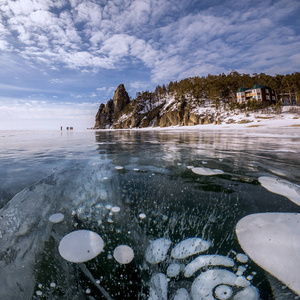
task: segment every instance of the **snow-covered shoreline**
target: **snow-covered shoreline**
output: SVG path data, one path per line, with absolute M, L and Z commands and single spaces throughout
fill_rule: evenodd
M 184 126 L 156 127 L 135 128 L 127 129 L 93 129 L 96 131 L 136 130 L 140 131 L 175 130 L 189 130 L 187 131 L 194 130 L 204 131 L 209 130 L 245 130 L 243 129 L 252 130 L 257 130 L 261 131 L 277 129 L 282 128 L 295 128 L 300 127 L 300 107 L 288 106 L 284 106 L 281 114 L 256 112 L 254 113 L 247 113 L 231 114 L 226 118 L 224 120 L 221 124 L 214 124 L 216 123 L 198 125 L 190 126 Z M 292 108 L 296 112 L 290 112 Z M 299 132 L 300 135 L 300 129 Z

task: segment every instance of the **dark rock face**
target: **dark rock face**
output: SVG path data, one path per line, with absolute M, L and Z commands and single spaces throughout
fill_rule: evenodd
M 130 101 L 130 99 L 126 90 L 123 84 L 120 84 L 114 94 L 113 99 L 114 113 L 117 114 L 122 111 L 125 107 Z
M 128 93 L 127 93 L 123 84 L 120 84 L 116 90 L 114 94 L 113 99 L 109 100 L 105 106 L 102 102 L 99 108 L 99 109 L 95 118 L 95 124 L 94 128 L 99 129 L 111 128 L 118 113 L 119 113 L 129 104 L 130 100 Z
M 190 98 L 186 99 L 184 96 L 176 98 L 176 95 L 169 95 L 161 97 L 156 94 L 145 92 L 131 102 L 123 84 L 120 84 L 116 90 L 112 99 L 107 102 L 106 105 L 102 104 L 100 106 L 95 119 L 95 129 L 105 129 L 109 128 L 120 129 L 134 128 L 155 127 L 182 126 L 191 126 L 201 124 L 207 124 L 217 122 L 215 114 L 208 109 L 207 111 L 199 108 L 203 108 L 205 100 L 198 100 Z

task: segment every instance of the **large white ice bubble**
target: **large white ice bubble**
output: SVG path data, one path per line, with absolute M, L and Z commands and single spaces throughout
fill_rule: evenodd
M 173 299 L 174 300 L 190 300 L 190 297 L 188 292 L 185 288 L 181 288 L 177 290 L 175 295 Z
M 64 215 L 61 213 L 55 213 L 57 214 L 53 214 L 49 217 L 49 221 L 52 223 L 59 223 L 63 221 L 64 219 Z
M 95 257 L 103 250 L 104 246 L 104 242 L 102 238 L 96 233 L 88 230 L 78 230 L 70 233 L 63 237 L 59 244 L 59 248 L 58 249 L 61 256 L 67 261 L 76 263 L 80 263 L 91 260 Z
M 193 275 L 199 269 L 204 267 L 213 265 L 214 266 L 220 266 L 233 267 L 235 262 L 231 259 L 227 257 L 219 255 L 203 255 L 198 257 L 187 265 L 184 269 L 184 273 L 185 277 L 189 277 Z
M 294 213 L 261 213 L 247 216 L 240 220 L 236 227 L 236 231 L 239 242 L 244 251 L 248 254 L 250 258 L 263 268 L 290 288 L 300 295 L 300 214 Z
M 134 252 L 132 248 L 126 245 L 121 245 L 117 247 L 116 247 L 113 255 L 117 262 L 118 262 L 121 264 L 127 264 L 131 262 L 133 260 L 134 256 Z
M 192 171 L 197 174 L 200 175 L 210 176 L 215 175 L 223 174 L 224 172 L 222 170 L 216 169 L 212 169 L 201 167 L 195 167 L 197 168 L 193 168 Z
M 298 185 L 282 179 L 274 177 L 263 176 L 258 179 L 262 186 L 268 190 L 272 192 L 286 197 L 298 205 L 300 205 L 300 186 Z
M 168 283 L 166 275 L 162 273 L 158 273 L 154 275 L 153 275 L 150 281 L 150 295 L 148 299 L 149 300 L 167 300 L 168 288 Z
M 165 260 L 168 250 L 171 244 L 171 242 L 169 239 L 161 238 L 150 242 L 150 244 L 147 248 L 145 253 L 146 259 L 149 263 L 154 264 L 158 263 Z
M 189 239 L 184 240 L 179 243 L 172 249 L 171 256 L 176 259 L 183 259 L 190 256 L 207 250 L 210 246 L 210 242 L 204 240 L 200 238 L 187 238 Z
M 245 278 L 241 276 L 237 276 L 233 273 L 227 270 L 217 269 L 212 269 L 214 270 L 209 270 L 200 274 L 194 281 L 192 285 L 191 291 L 192 299 L 195 300 L 201 299 L 204 300 L 215 300 L 214 294 L 215 288 L 221 285 L 226 285 L 240 287 L 246 287 L 250 285 L 250 282 Z

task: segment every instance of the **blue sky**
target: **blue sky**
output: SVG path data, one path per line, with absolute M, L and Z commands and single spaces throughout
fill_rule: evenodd
M 120 83 L 124 84 L 130 96 L 134 97 L 137 91 L 153 90 L 158 85 L 192 76 L 205 76 L 209 74 L 229 73 L 233 69 L 241 73 L 251 73 L 284 74 L 300 71 L 300 0 L 267 0 L 263 1 L 249 0 L 184 0 L 16 0 L 0 0 L 0 129 L 56 129 L 62 126 L 73 126 L 79 129 L 93 126 L 96 112 L 100 103 L 106 103 L 113 95 L 115 89 Z

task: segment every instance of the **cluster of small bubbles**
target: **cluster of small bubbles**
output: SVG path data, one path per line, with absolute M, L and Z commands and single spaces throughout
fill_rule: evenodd
M 253 273 L 246 278 L 242 275 L 247 271 L 247 266 L 238 266 L 236 274 L 226 269 L 221 269 L 220 267 L 228 267 L 235 268 L 235 264 L 234 260 L 228 257 L 217 254 L 211 255 L 198 254 L 206 251 L 211 247 L 211 242 L 196 238 L 189 238 L 182 241 L 173 246 L 172 250 L 169 252 L 172 242 L 164 238 L 153 240 L 146 250 L 145 255 L 146 261 L 150 264 L 157 266 L 154 272 L 159 272 L 159 264 L 165 261 L 169 264 L 166 271 L 167 276 L 164 273 L 154 273 L 149 283 L 150 293 L 149 299 L 167 299 L 169 282 L 174 287 L 173 280 L 181 280 L 179 276 L 181 271 L 186 278 L 191 277 L 201 270 L 200 275 L 195 278 L 191 287 L 190 293 L 182 287 L 173 294 L 172 299 L 223 299 L 221 300 L 231 299 L 235 292 L 235 299 L 259 300 L 259 295 L 258 291 L 250 282 L 253 278 Z M 230 251 L 234 254 L 236 261 L 245 262 L 249 261 L 247 255 Z M 197 253 L 198 257 L 191 259 Z M 217 267 L 215 270 L 211 267 Z

